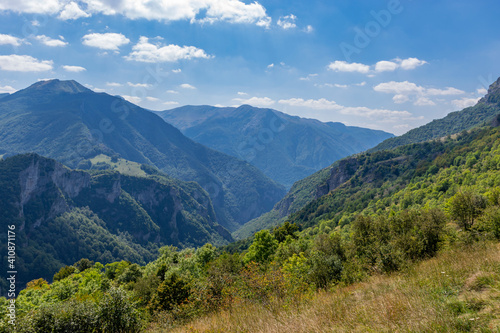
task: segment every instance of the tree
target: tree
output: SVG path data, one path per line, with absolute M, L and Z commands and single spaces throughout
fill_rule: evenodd
M 470 230 L 475 220 L 482 212 L 485 207 L 486 209 L 486 199 L 479 195 L 475 194 L 468 190 L 466 191 L 459 191 L 449 200 L 448 204 L 449 208 L 449 212 L 452 218 L 457 221 L 460 227 L 467 231 Z
M 244 261 L 247 263 L 253 261 L 262 264 L 268 263 L 271 257 L 275 252 L 278 246 L 278 242 L 271 233 L 267 230 L 261 230 L 255 234 L 254 240 L 247 253 L 245 256 Z

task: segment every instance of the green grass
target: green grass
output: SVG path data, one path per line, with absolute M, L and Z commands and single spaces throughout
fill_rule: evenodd
M 363 282 L 343 287 L 338 286 L 326 291 L 317 292 L 311 298 L 305 297 L 292 307 L 281 301 L 272 301 L 266 305 L 253 302 L 244 302 L 226 310 L 216 312 L 171 330 L 167 330 L 167 324 L 160 322 L 152 324 L 147 332 L 267 332 L 271 333 L 294 332 L 500 332 L 500 245 L 480 243 L 465 248 L 450 250 L 440 253 L 437 257 L 424 261 L 401 273 L 374 276 Z
M 111 157 L 103 154 L 100 154 L 89 160 L 92 164 L 92 168 L 96 166 L 96 164 L 100 163 L 104 163 L 110 166 L 110 169 L 120 172 L 122 174 L 139 177 L 146 177 L 148 176 L 141 167 L 142 164 L 120 158 L 119 158 L 114 162 Z

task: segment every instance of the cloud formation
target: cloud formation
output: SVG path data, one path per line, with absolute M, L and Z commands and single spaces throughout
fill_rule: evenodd
M 35 37 L 35 39 L 47 46 L 54 47 L 62 47 L 68 45 L 68 43 L 61 39 L 53 39 L 44 35 L 40 35 Z
M 8 93 L 10 94 L 15 92 L 16 90 L 16 89 L 10 86 L 0 86 L 0 93 Z
M 286 30 L 291 29 L 296 27 L 296 26 L 295 22 L 297 18 L 295 15 L 291 14 L 289 15 L 280 17 L 277 22 L 277 25 Z
M 478 102 L 480 98 L 468 98 L 464 97 L 464 98 L 454 100 L 453 99 L 451 103 L 460 110 L 468 107 L 473 106 Z
M 359 63 L 349 63 L 345 61 L 334 61 L 328 65 L 328 69 L 339 72 L 356 72 L 364 74 L 368 74 L 372 75 L 375 73 L 387 72 L 391 72 L 400 69 L 407 70 L 411 70 L 428 63 L 425 61 L 414 58 L 401 59 L 397 58 L 389 62 L 385 60 L 377 62 L 375 65 L 370 66 L 370 65 Z
M 75 20 L 84 17 L 90 17 L 91 15 L 87 13 L 80 8 L 76 2 L 71 2 L 67 4 L 66 4 L 63 9 L 60 13 L 58 17 L 59 19 L 64 20 Z
M 83 36 L 83 40 L 82 43 L 87 46 L 94 47 L 101 49 L 106 50 L 118 51 L 121 46 L 125 45 L 130 43 L 130 40 L 120 33 L 94 33 Z
M 365 74 L 369 72 L 370 70 L 370 66 L 364 64 L 358 63 L 348 63 L 345 61 L 335 61 L 331 63 L 330 63 L 328 67 L 329 70 L 331 70 L 339 72 L 356 72 Z
M 53 69 L 53 60 L 39 60 L 33 57 L 26 55 L 0 55 L 0 70 L 8 71 L 27 72 L 36 72 L 49 71 Z
M 86 71 L 86 68 L 79 66 L 74 66 L 64 65 L 66 66 L 62 66 L 62 67 L 65 71 L 78 73 L 81 72 Z
M 110 15 L 121 15 L 130 19 L 142 19 L 164 21 L 188 20 L 192 22 L 211 23 L 222 21 L 233 23 L 245 23 L 268 27 L 272 19 L 267 16 L 265 8 L 257 2 L 247 4 L 239 0 L 197 0 L 173 1 L 127 0 L 81 0 L 79 5 L 76 1 L 58 0 L 46 0 L 42 1 L 34 0 L 8 0 L 0 3 L 0 10 L 22 13 L 52 14 L 63 20 L 72 20 L 97 14 Z
M 4 34 L 0 34 L 0 45 L 6 45 L 19 46 L 22 44 L 23 40 L 19 38 L 10 35 Z
M 444 89 L 428 88 L 423 87 L 408 81 L 399 82 L 393 81 L 378 84 L 373 89 L 378 92 L 393 94 L 393 101 L 398 104 L 407 102 L 413 99 L 414 105 L 421 106 L 432 106 L 436 104 L 427 97 L 431 96 L 451 96 L 464 94 L 466 92 L 452 87 L 448 87 Z
M 245 105 L 246 104 L 254 106 L 262 106 L 267 107 L 271 106 L 275 104 L 274 100 L 268 97 L 252 97 L 248 99 L 238 98 L 234 98 L 233 100 L 241 105 Z
M 364 107 L 348 107 L 340 105 L 333 101 L 323 98 L 315 100 L 316 99 L 311 99 L 305 100 L 301 98 L 292 98 L 285 100 L 279 100 L 278 103 L 296 107 L 302 107 L 320 110 L 334 110 L 345 115 L 352 115 L 370 118 L 384 117 L 395 118 L 409 118 L 413 116 L 409 111 L 398 111 L 383 109 L 375 109 Z
M 173 62 L 184 59 L 190 60 L 195 58 L 208 59 L 212 56 L 207 55 L 204 50 L 191 46 L 180 46 L 172 44 L 164 46 L 150 43 L 148 38 L 142 36 L 137 44 L 133 46 L 132 51 L 125 59 L 132 61 L 151 63 L 169 62 Z

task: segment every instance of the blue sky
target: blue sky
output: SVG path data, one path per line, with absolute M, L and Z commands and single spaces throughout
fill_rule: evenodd
M 500 4 L 497 0 L 485 1 L 456 0 L 322 1 L 271 0 L 255 2 L 240 0 L 88 0 L 78 1 L 56 0 L 3 0 L 0 4 L 0 92 L 13 92 L 41 79 L 55 78 L 76 80 L 94 90 L 122 96 L 145 108 L 161 110 L 189 104 L 232 106 L 245 104 L 276 109 L 294 115 L 384 130 L 398 134 L 475 103 L 485 92 L 485 88 L 500 75 L 500 30 L 498 23 Z

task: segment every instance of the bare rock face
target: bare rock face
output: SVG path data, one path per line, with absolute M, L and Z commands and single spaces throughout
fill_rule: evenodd
M 488 92 L 484 97 L 479 100 L 479 103 L 492 104 L 500 105 L 500 78 L 498 78 L 496 82 L 493 82 L 490 86 L 488 90 Z
M 32 200 L 38 197 L 48 195 L 53 198 L 50 207 L 44 207 L 49 211 L 43 216 L 38 218 L 31 227 L 35 228 L 39 226 L 47 219 L 53 218 L 68 211 L 70 209 L 64 197 L 74 198 L 80 193 L 82 189 L 90 186 L 90 175 L 83 172 L 73 171 L 52 160 L 42 159 L 37 155 L 31 154 L 31 160 L 28 167 L 19 173 L 20 197 L 18 205 L 20 218 L 24 220 L 25 212 L 25 206 Z

